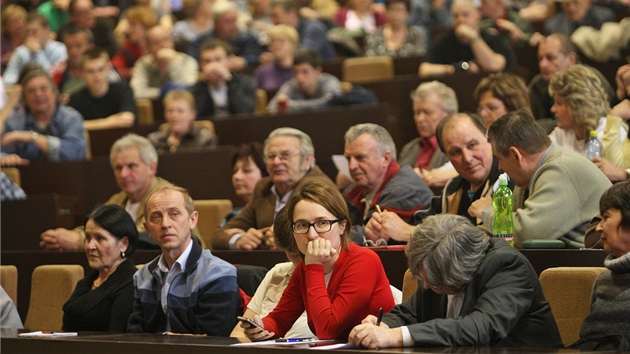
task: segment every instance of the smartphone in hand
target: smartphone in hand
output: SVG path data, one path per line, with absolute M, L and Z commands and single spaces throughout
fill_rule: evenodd
M 252 319 L 243 317 L 241 316 L 237 316 L 237 319 L 243 323 L 247 323 L 249 326 L 249 328 L 254 328 L 256 327 L 262 329 L 260 330 L 264 330 L 264 328 L 258 324 Z

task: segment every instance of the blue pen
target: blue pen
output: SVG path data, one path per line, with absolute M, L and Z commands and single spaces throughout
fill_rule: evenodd
M 311 340 L 311 338 L 280 338 L 282 339 L 277 339 L 276 342 L 287 342 L 291 343 L 298 342 L 302 342 Z

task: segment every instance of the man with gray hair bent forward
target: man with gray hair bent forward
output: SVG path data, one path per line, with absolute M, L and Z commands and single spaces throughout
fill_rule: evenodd
M 464 217 L 450 214 L 429 216 L 422 224 L 416 226 L 406 248 L 410 271 L 419 281 L 417 292 L 405 302 L 394 307 L 390 313 L 384 315 L 379 326 L 375 316 L 370 315 L 350 332 L 349 341 L 358 347 L 374 348 L 424 346 L 482 346 L 550 348 L 561 348 L 562 344 L 559 332 L 549 304 L 544 295 L 536 273 L 525 256 L 502 240 L 491 238 Z

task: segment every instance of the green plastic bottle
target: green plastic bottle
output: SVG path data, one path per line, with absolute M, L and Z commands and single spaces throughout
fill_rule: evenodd
M 494 218 L 493 225 L 493 236 L 502 238 L 511 245 L 514 246 L 514 233 L 513 210 L 514 199 L 513 194 L 508 185 L 507 175 L 504 173 L 499 176 L 499 188 L 494 192 L 493 197 Z

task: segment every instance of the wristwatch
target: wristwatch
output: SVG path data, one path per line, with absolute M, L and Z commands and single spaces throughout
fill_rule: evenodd
M 470 68 L 470 64 L 466 61 L 461 61 L 455 64 L 454 65 L 456 71 L 464 72 L 468 72 L 468 71 Z
M 39 137 L 39 133 L 35 132 L 36 131 L 31 131 L 32 142 L 35 142 L 38 138 Z

